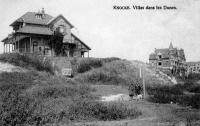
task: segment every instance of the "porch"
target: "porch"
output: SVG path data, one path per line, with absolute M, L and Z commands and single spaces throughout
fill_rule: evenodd
M 50 42 L 50 36 L 37 36 L 17 34 L 18 35 L 13 34 L 15 35 L 6 38 L 1 42 L 4 42 L 4 53 L 16 53 L 31 54 L 35 54 L 47 56 L 56 56 L 54 48 L 51 47 L 55 46 Z M 68 43 L 64 43 L 62 48 L 59 50 L 62 50 L 62 53 L 58 56 L 71 57 L 89 57 L 89 50 L 85 48 L 82 47 L 82 45 L 80 46 L 73 42 L 69 43 L 68 41 Z M 50 43 L 52 44 L 50 45 L 49 45 Z
M 13 35 L 12 37 L 8 37 L 1 42 L 4 42 L 4 53 L 18 53 L 31 54 L 35 53 L 33 54 L 45 55 L 49 56 L 53 55 L 51 50 L 48 45 L 49 38 L 39 37 L 30 36 L 24 35 Z

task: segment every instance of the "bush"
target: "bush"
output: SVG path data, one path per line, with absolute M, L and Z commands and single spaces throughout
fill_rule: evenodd
M 181 89 L 171 86 L 157 86 L 155 87 L 147 87 L 147 93 L 151 96 L 149 100 L 153 102 L 160 103 L 170 103 L 171 101 L 173 102 L 177 102 L 178 95 L 183 95 L 182 91 L 181 90 Z
M 1 54 L 0 57 L 0 61 L 7 62 L 13 64 L 17 66 L 24 67 L 29 69 L 30 68 L 34 68 L 39 71 L 45 71 L 49 72 L 53 74 L 54 72 L 53 68 L 49 59 L 46 58 L 44 61 L 44 57 L 36 55 L 28 55 L 16 53 L 10 53 L 8 54 Z
M 122 103 L 101 103 L 96 101 L 92 101 L 84 99 L 78 99 L 80 100 L 76 100 L 69 108 L 69 115 L 68 115 L 70 120 L 105 120 L 103 121 L 110 120 L 116 120 L 128 118 L 133 119 L 141 115 L 141 112 L 135 108 L 128 108 L 128 106 Z
M 104 64 L 118 60 L 121 60 L 118 58 L 113 57 L 109 58 L 87 58 L 81 59 L 75 58 L 72 60 L 71 61 L 72 67 L 74 72 L 77 73 L 83 73 L 89 71 L 93 68 L 99 68 L 103 66 Z
M 3 94 L 2 92 L 1 98 L 2 102 L 0 108 L 0 124 L 3 125 L 10 125 L 14 126 L 17 125 L 21 125 L 29 121 L 30 118 L 32 118 L 33 113 L 37 105 L 37 104 L 34 99 L 27 96 L 25 96 L 21 95 L 21 89 L 14 87 L 10 89 L 6 91 L 5 90 Z
M 64 116 L 63 112 L 67 111 L 67 104 L 73 104 L 73 101 L 69 100 L 79 97 L 90 99 L 94 99 L 94 97 L 89 93 L 93 90 L 87 85 L 81 85 L 74 81 L 70 79 L 69 80 L 64 78 L 54 76 L 44 72 L 40 73 L 34 72 L 29 72 L 17 73 L 19 72 L 11 73 L 1 73 L 0 76 L 0 105 L 0 125 L 8 125 L 37 124 L 41 124 L 50 123 L 58 121 L 61 121 Z M 61 102 L 55 102 L 54 99 L 56 99 Z M 61 99 L 69 99 L 68 102 Z M 60 110 L 60 106 L 62 106 L 64 110 Z M 56 106 L 59 106 L 59 109 L 56 110 Z M 56 111 L 51 111 L 54 110 Z
M 83 96 L 89 95 L 92 98 L 89 93 L 92 91 L 92 88 L 86 85 L 73 85 L 73 86 L 69 84 L 67 84 L 62 85 L 48 85 L 43 87 L 37 88 L 32 92 L 32 95 L 37 98 L 47 99 L 48 98 L 73 98 Z
M 189 80 L 194 80 L 192 81 L 196 80 L 196 81 L 200 80 L 200 74 L 196 73 L 191 73 L 191 75 L 190 73 L 186 79 Z
M 93 83 L 93 84 L 101 82 L 101 83 L 115 85 L 129 85 L 130 83 L 134 83 L 134 81 L 138 78 L 134 75 L 136 75 L 136 68 L 132 67 L 130 63 L 131 62 L 126 61 L 118 60 L 116 61 L 110 62 L 103 65 L 102 67 L 91 70 L 85 73 L 79 75 L 75 77 L 75 79 L 80 81 L 81 82 L 89 83 Z
M 76 58 L 72 60 L 71 63 L 74 69 L 74 72 L 77 73 L 83 73 L 92 69 L 93 68 L 97 68 L 102 66 L 102 60 L 100 59 L 91 58 L 77 59 Z
M 111 57 L 109 58 L 103 58 L 102 61 L 104 64 L 107 63 L 119 60 L 121 59 L 116 57 Z
M 15 72 L 11 73 L 3 72 L 5 73 L 0 73 L 0 91 L 3 92 L 13 88 L 17 88 L 21 90 L 26 89 L 32 85 L 33 83 L 33 73 L 31 72 L 23 73 Z
M 200 85 L 193 85 L 189 87 L 186 89 L 190 92 L 196 93 L 200 93 Z
M 200 106 L 200 95 L 198 94 L 191 95 L 187 95 L 183 93 L 185 87 L 180 85 L 177 85 L 173 86 L 161 86 L 151 87 L 147 87 L 147 93 L 149 94 L 150 98 L 147 100 L 149 100 L 156 103 L 171 103 L 169 102 L 177 103 L 182 105 L 191 106 L 198 109 Z

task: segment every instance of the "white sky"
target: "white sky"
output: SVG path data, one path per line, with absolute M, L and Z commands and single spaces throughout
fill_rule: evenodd
M 89 54 L 93 57 L 118 57 L 133 60 L 137 60 L 148 61 L 149 54 L 154 51 L 154 48 L 164 48 L 169 47 L 170 42 L 172 41 L 174 46 L 185 50 L 186 58 L 187 61 L 199 61 L 200 59 L 200 0 L 0 0 L 0 10 L 1 14 L 0 19 L 0 40 L 4 39 L 8 34 L 12 32 L 12 28 L 9 26 L 13 21 L 21 16 L 28 11 L 33 11 L 37 12 L 40 8 L 45 8 L 45 12 L 55 17 L 59 14 L 62 14 L 78 29 L 80 38 L 93 49 Z M 161 5 L 159 6 L 167 5 L 176 6 L 178 10 L 163 10 L 159 11 L 153 10 L 124 10 L 126 11 L 118 10 L 113 10 L 113 5 Z M 0 41 L 0 53 L 3 53 L 3 47 Z

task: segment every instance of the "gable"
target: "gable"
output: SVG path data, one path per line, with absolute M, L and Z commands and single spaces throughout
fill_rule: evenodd
M 64 43 L 71 42 L 71 28 L 74 27 L 70 24 L 72 23 L 70 23 L 61 15 L 58 16 L 50 21 L 48 23 L 50 27 L 54 32 L 56 29 L 61 27 L 63 30 L 64 37 L 63 42 Z
M 60 23 L 62 23 L 67 25 L 71 28 L 75 27 L 62 15 L 58 15 L 58 16 L 52 19 L 47 23 L 48 25 L 55 24 L 59 21 Z M 60 22 L 60 21 L 61 19 L 62 21 Z

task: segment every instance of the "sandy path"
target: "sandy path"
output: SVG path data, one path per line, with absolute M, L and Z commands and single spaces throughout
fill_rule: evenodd
M 0 62 L 0 73 L 3 72 L 25 72 L 25 69 L 21 68 L 22 67 L 18 67 L 8 63 Z

